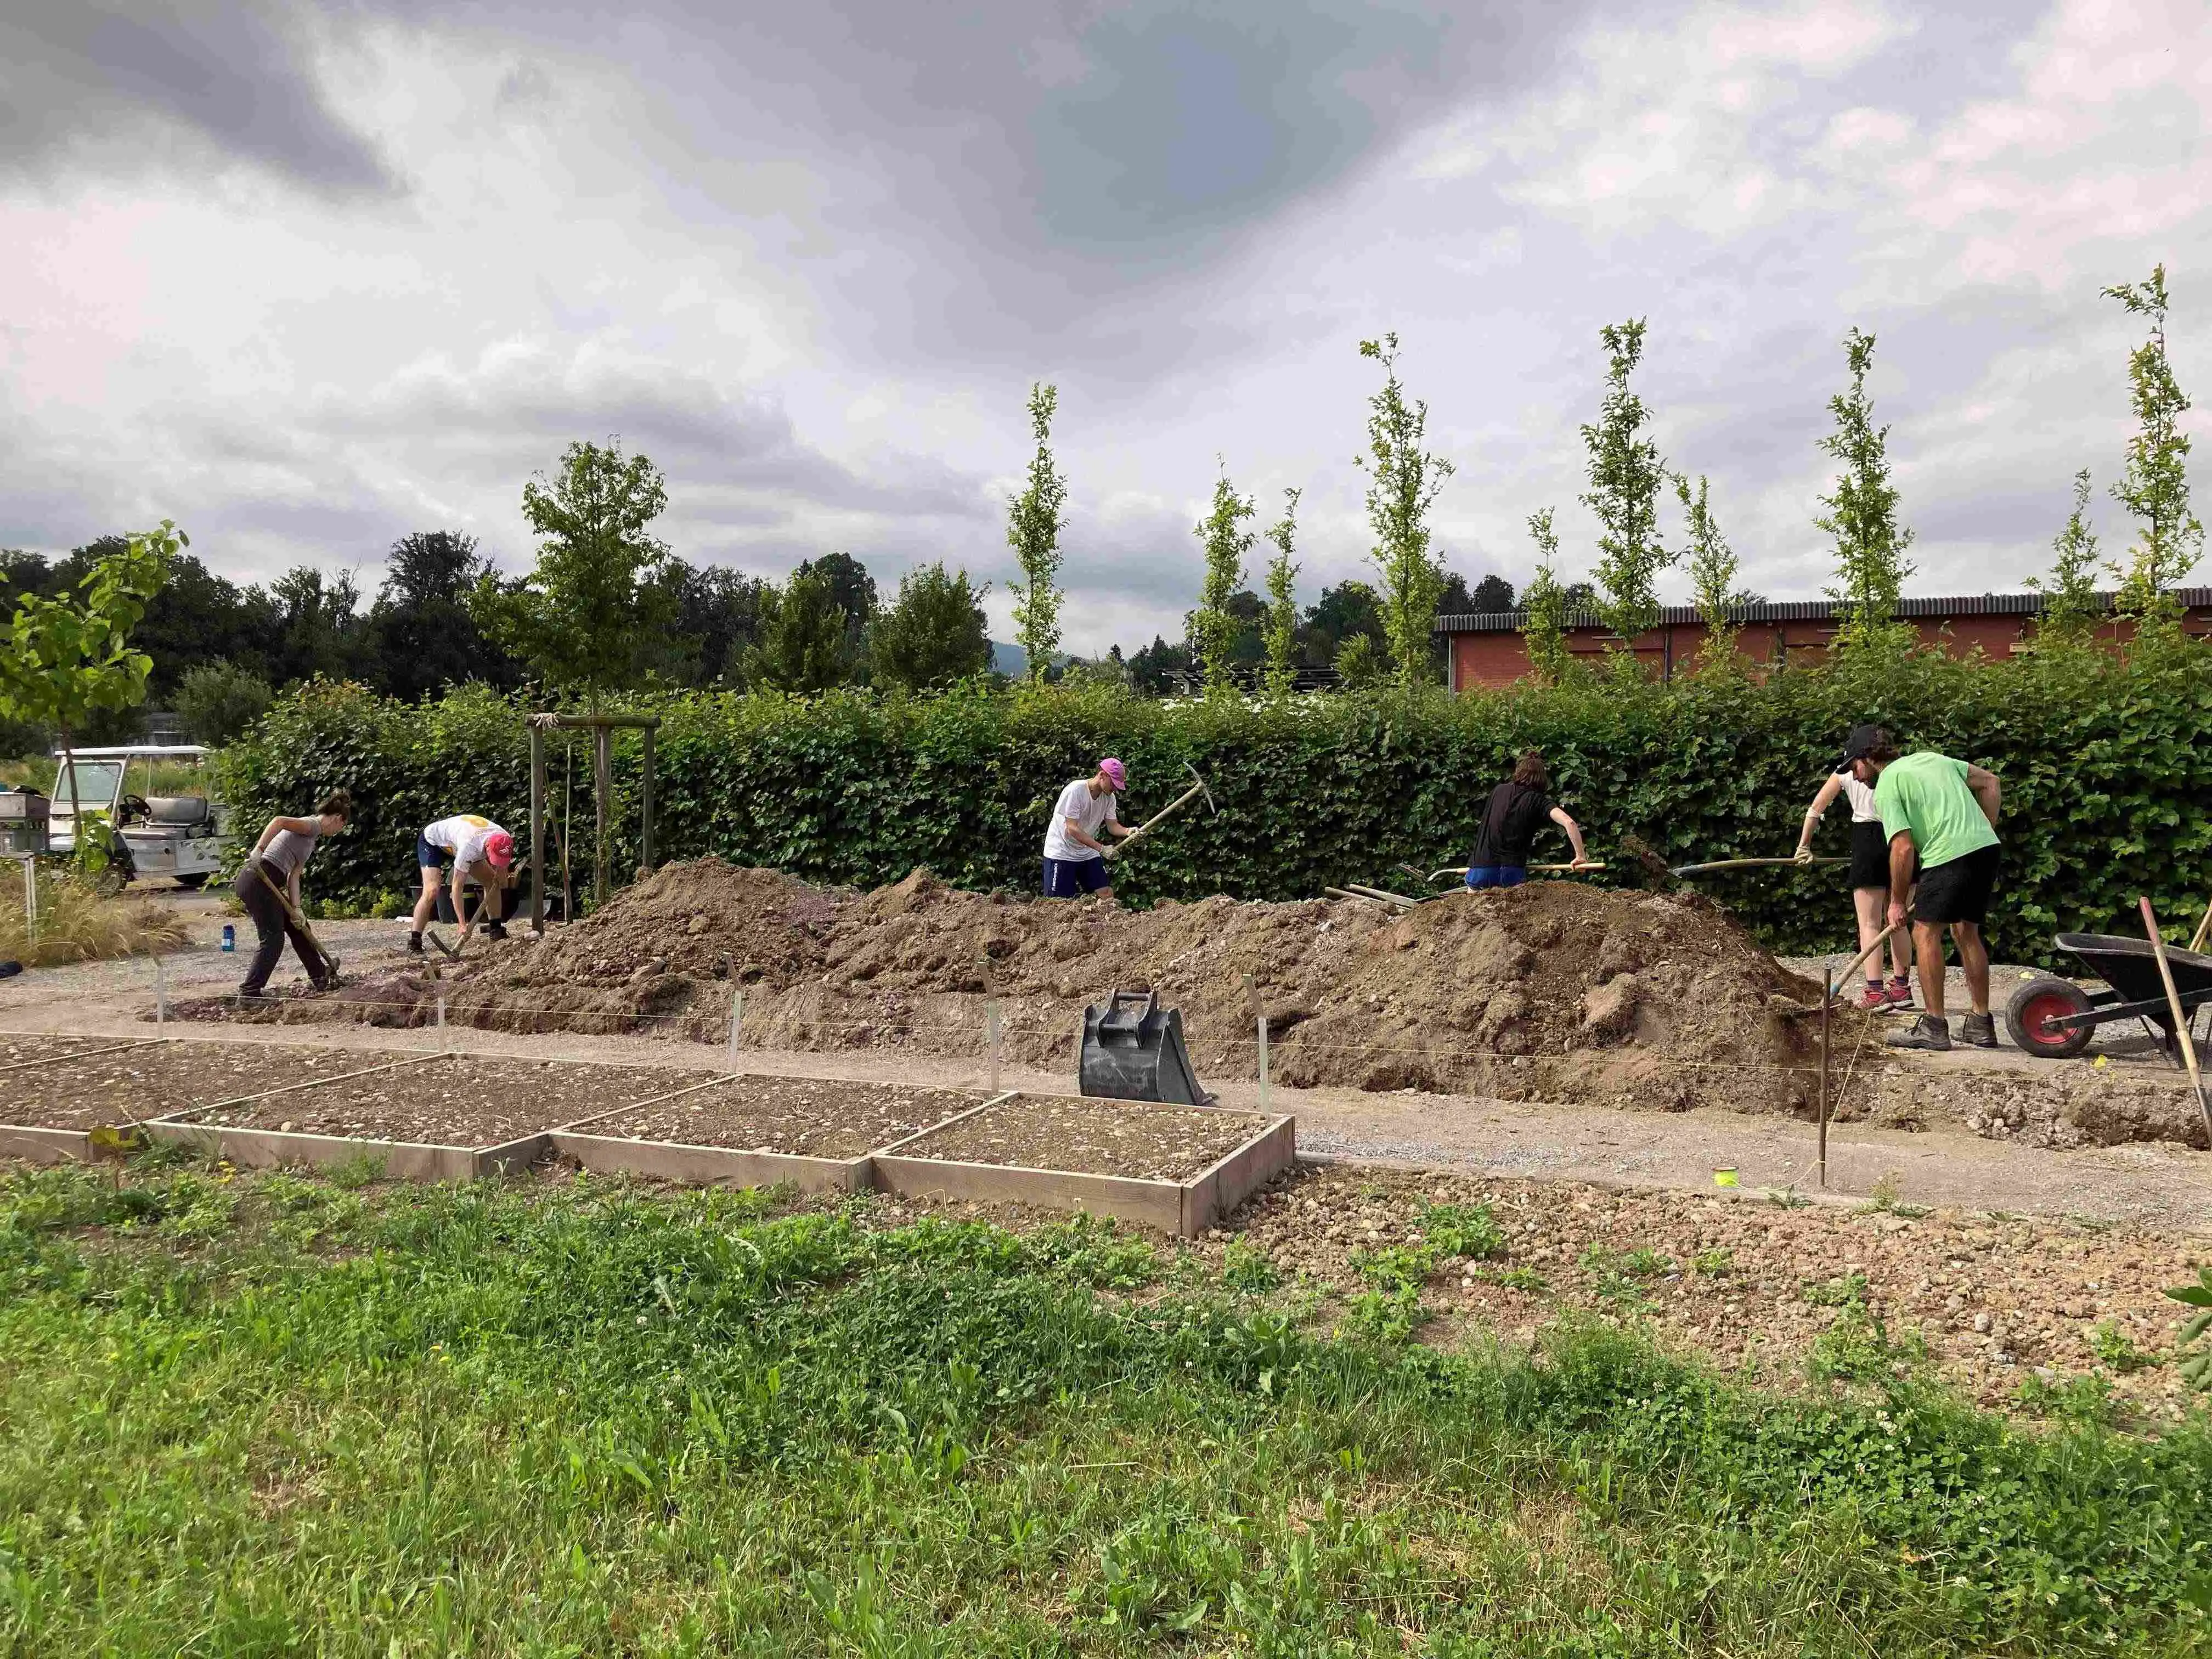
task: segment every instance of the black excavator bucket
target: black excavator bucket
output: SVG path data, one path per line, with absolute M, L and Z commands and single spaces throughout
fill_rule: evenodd
M 1079 1072 L 1079 1093 L 1087 1096 L 1193 1105 L 1208 1104 L 1212 1098 L 1198 1083 L 1186 1046 L 1179 1009 L 1158 1007 L 1155 991 L 1115 991 L 1103 1003 L 1086 1008 Z

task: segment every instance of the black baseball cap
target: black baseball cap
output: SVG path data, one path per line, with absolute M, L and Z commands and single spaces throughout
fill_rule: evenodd
M 1875 750 L 1889 746 L 1889 735 L 1883 727 L 1874 724 L 1862 724 L 1853 727 L 1846 738 L 1843 750 L 1833 768 L 1838 772 L 1846 770 L 1856 761 L 1868 758 Z

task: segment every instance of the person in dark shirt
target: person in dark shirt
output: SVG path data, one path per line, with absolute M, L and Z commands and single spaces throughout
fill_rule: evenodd
M 1519 758 L 1510 779 L 1490 793 L 1466 876 L 1468 889 L 1510 888 L 1525 882 L 1532 843 L 1547 820 L 1557 824 L 1570 841 L 1575 868 L 1589 866 L 1581 831 L 1574 819 L 1547 797 L 1548 771 L 1540 753 L 1531 750 Z

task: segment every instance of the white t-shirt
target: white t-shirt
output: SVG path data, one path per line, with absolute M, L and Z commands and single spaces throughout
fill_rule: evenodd
M 1851 807 L 1851 819 L 1854 823 L 1880 821 L 1880 814 L 1876 808 L 1875 790 L 1873 787 L 1859 781 L 1852 773 L 1847 771 L 1835 775 Z
M 430 825 L 422 833 L 430 844 L 453 854 L 456 870 L 483 863 L 483 843 L 490 835 L 501 831 L 501 826 L 479 815 L 460 814 L 438 821 Z
M 1072 817 L 1085 832 L 1096 837 L 1107 821 L 1115 818 L 1118 796 L 1111 792 L 1094 798 L 1090 793 L 1088 778 L 1074 780 L 1062 790 L 1054 805 L 1044 842 L 1044 856 L 1069 862 L 1099 859 L 1100 853 L 1071 839 L 1066 832 L 1066 821 Z

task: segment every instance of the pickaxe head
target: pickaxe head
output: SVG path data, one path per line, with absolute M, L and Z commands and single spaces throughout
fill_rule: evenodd
M 1193 780 L 1196 788 L 1211 811 L 1218 815 L 1219 809 L 1203 778 L 1190 763 L 1185 761 L 1184 765 Z

